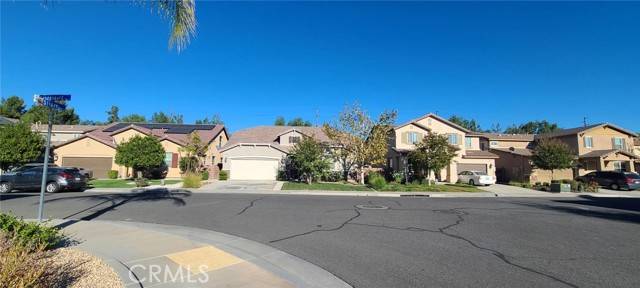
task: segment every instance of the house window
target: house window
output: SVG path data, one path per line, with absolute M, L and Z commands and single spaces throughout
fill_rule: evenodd
M 465 140 L 465 148 L 469 149 L 472 148 L 472 138 L 468 137 L 466 137 Z
M 410 144 L 414 144 L 418 142 L 419 137 L 417 132 L 409 132 L 407 135 L 408 139 L 408 143 Z
M 623 138 L 617 137 L 613 137 L 615 138 L 612 138 L 613 145 L 613 149 L 615 149 L 624 150 L 625 143 Z
M 449 144 L 454 145 L 458 145 L 459 141 L 458 143 L 458 135 L 456 134 L 449 134 L 448 136 L 448 140 Z
M 219 148 L 217 149 L 221 148 L 222 144 L 222 136 L 219 136 L 217 148 Z
M 300 136 L 289 136 L 289 143 L 296 144 L 294 143 L 299 143 L 300 141 Z
M 497 147 L 498 145 L 498 141 L 490 141 L 490 147 Z
M 165 154 L 164 161 L 167 167 L 171 167 L 172 164 L 173 154 L 172 152 L 166 152 Z
M 590 136 L 585 136 L 584 139 L 584 147 L 587 148 L 593 148 L 593 138 Z
M 620 161 L 614 161 L 613 164 L 614 170 L 617 171 L 622 171 L 622 162 Z

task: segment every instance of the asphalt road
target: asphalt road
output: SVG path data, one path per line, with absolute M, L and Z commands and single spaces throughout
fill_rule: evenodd
M 141 194 L 67 193 L 47 195 L 45 214 L 49 218 L 121 220 L 179 225 L 208 229 L 239 236 L 267 244 L 309 261 L 333 273 L 355 287 L 640 287 L 640 199 L 618 198 L 525 199 L 521 198 L 399 198 L 256 195 L 250 194 L 194 194 L 187 192 L 146 192 Z M 36 217 L 37 193 L 12 193 L 0 196 L 0 208 L 28 218 Z M 382 205 L 388 209 L 358 209 L 355 205 Z

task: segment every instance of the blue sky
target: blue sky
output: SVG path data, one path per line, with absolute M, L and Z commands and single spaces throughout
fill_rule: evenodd
M 640 3 L 292 3 L 235 3 L 197 2 L 198 34 L 189 47 L 180 54 L 167 49 L 169 24 L 147 8 L 128 3 L 98 2 L 58 2 L 46 9 L 38 2 L 1 1 L 0 96 L 19 95 L 30 101 L 33 94 L 68 93 L 73 95 L 72 105 L 83 119 L 106 120 L 105 111 L 113 104 L 120 106 L 121 114 L 140 113 L 148 116 L 155 111 L 183 114 L 188 122 L 218 113 L 232 130 L 258 125 L 270 125 L 278 114 L 289 118 L 301 116 L 316 123 L 334 119 L 345 104 L 357 101 L 374 115 L 388 108 L 398 110 L 398 123 L 433 111 L 445 117 L 455 114 L 478 120 L 484 129 L 497 122 L 503 127 L 530 120 L 546 119 L 567 127 L 580 126 L 585 115 L 589 123 L 609 121 L 636 131 L 640 130 Z

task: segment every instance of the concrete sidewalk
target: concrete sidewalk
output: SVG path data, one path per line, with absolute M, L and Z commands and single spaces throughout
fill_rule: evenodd
M 308 262 L 265 245 L 242 238 L 207 230 L 177 226 L 141 223 L 112 221 L 95 221 L 51 220 L 51 224 L 63 228 L 64 233 L 79 242 L 75 247 L 101 258 L 115 269 L 126 287 L 301 287 L 352 287 L 330 273 Z

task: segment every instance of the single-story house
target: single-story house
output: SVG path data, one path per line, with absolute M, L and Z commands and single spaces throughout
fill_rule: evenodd
M 276 180 L 278 171 L 282 165 L 291 148 L 304 137 L 312 137 L 318 141 L 324 143 L 329 143 L 330 140 L 323 131 L 321 127 L 289 126 L 259 126 L 235 132 L 220 151 L 222 158 L 222 170 L 229 170 L 229 178 L 232 180 Z
M 91 130 L 76 138 L 55 146 L 53 152 L 56 165 L 80 167 L 92 170 L 95 178 L 106 178 L 109 170 L 117 170 L 120 177 L 128 177 L 131 171 L 115 163 L 116 148 L 119 144 L 127 141 L 135 135 L 157 137 L 165 151 L 165 163 L 168 168 L 167 177 L 180 177 L 179 160 L 183 154 L 180 150 L 186 144 L 189 134 L 195 131 L 200 137 L 202 141 L 208 145 L 204 165 L 213 172 L 217 174 L 221 160 L 219 149 L 227 143 L 228 135 L 223 125 L 196 125 L 152 123 L 114 123 L 97 129 Z
M 430 113 L 423 116 L 394 127 L 390 132 L 389 149 L 387 160 L 387 166 L 396 171 L 406 172 L 408 167 L 407 157 L 409 152 L 415 149 L 415 144 L 422 140 L 423 137 L 429 133 L 437 133 L 446 136 L 450 144 L 458 148 L 459 150 L 449 166 L 436 173 L 435 177 L 441 181 L 453 183 L 457 182 L 459 173 L 463 171 L 478 171 L 487 173 L 487 175 L 495 176 L 495 160 L 499 157 L 488 150 L 489 144 L 486 139 L 475 133 L 435 114 Z

